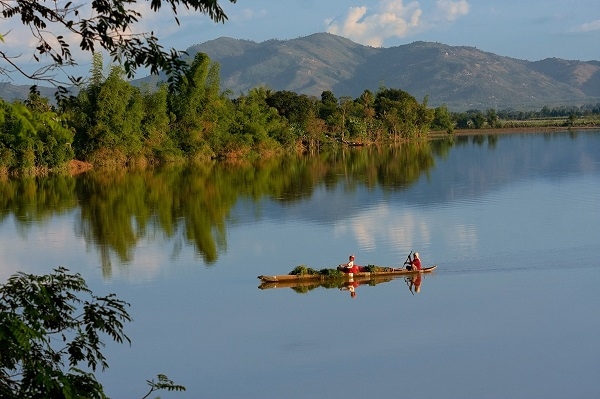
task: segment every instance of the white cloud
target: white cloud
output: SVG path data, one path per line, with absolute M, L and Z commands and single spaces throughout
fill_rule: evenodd
M 420 24 L 422 12 L 418 2 L 412 2 L 407 5 L 403 5 L 403 0 L 381 0 L 373 10 L 365 6 L 350 7 L 343 21 L 339 21 L 335 18 L 326 20 L 327 28 L 327 32 L 343 36 L 359 43 L 376 47 L 382 46 L 385 39 L 395 37 L 405 37 L 412 31 L 418 28 Z
M 460 17 L 469 13 L 470 6 L 466 0 L 455 1 L 447 0 L 437 0 L 436 6 L 443 19 L 447 21 L 454 21 Z
M 382 46 L 385 40 L 391 38 L 402 38 L 424 30 L 433 25 L 430 21 L 441 21 L 452 22 L 469 13 L 470 6 L 467 0 L 437 0 L 435 10 L 426 11 L 420 6 L 419 2 L 415 1 L 405 4 L 403 0 L 380 0 L 373 8 L 365 5 L 356 6 L 349 8 L 345 16 L 341 18 L 329 18 L 325 20 L 327 32 L 343 36 L 359 43 L 376 47 Z
M 238 12 L 230 13 L 229 18 L 230 21 L 248 21 L 265 17 L 267 15 L 267 11 L 264 9 L 256 10 L 245 8 Z
M 600 20 L 596 20 L 591 22 L 585 23 L 579 26 L 579 31 L 584 32 L 588 32 L 600 30 Z

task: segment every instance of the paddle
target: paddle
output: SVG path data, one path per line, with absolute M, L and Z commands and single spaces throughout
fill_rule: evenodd
M 404 279 L 406 283 L 408 288 L 412 295 L 414 295 L 414 293 L 412 287 L 412 279 L 408 277 L 404 277 L 406 278 Z
M 410 264 L 411 263 L 410 261 L 410 257 L 412 253 L 412 250 L 407 257 L 407 259 L 404 263 L 404 265 Z

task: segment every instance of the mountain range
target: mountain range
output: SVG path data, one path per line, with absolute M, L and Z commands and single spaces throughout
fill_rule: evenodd
M 191 58 L 198 52 L 203 52 L 220 65 L 221 87 L 237 96 L 255 87 L 263 86 L 273 90 L 286 90 L 319 97 L 323 91 L 331 90 L 336 97 L 347 96 L 356 98 L 366 89 L 375 92 L 381 87 L 402 89 L 421 101 L 427 96 L 429 106 L 447 105 L 453 111 L 472 109 L 514 109 L 518 110 L 539 109 L 544 106 L 552 107 L 600 103 L 600 60 L 583 61 L 549 58 L 538 61 L 520 60 L 483 51 L 473 47 L 448 45 L 421 41 L 389 48 L 376 48 L 359 44 L 342 37 L 326 33 L 319 33 L 290 40 L 271 40 L 260 42 L 223 37 L 192 46 L 186 50 Z M 136 80 L 134 84 L 157 82 L 165 77 L 152 76 Z
M 358 97 L 366 88 L 374 92 L 380 87 L 397 88 L 408 92 L 420 101 L 427 95 L 431 106 L 445 104 L 452 109 L 523 108 L 592 103 L 600 100 L 600 61 L 576 61 L 551 58 L 534 62 L 502 56 L 465 46 L 451 46 L 439 43 L 419 42 L 388 48 L 377 48 L 361 45 L 339 36 L 325 33 L 319 33 L 291 40 L 271 40 L 260 43 L 229 38 L 220 38 L 190 47 L 187 51 L 191 56 L 198 52 L 205 53 L 221 66 L 222 86 L 238 94 L 260 85 L 276 90 L 287 90 L 319 97 L 324 90 L 331 90 L 337 97 L 344 96 Z

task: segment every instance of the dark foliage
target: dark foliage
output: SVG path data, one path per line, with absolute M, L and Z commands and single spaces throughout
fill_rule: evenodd
M 104 369 L 109 366 L 101 350 L 104 345 L 103 337 L 106 336 L 118 343 L 131 342 L 123 330 L 124 323 L 132 320 L 126 309 L 130 304 L 116 298 L 114 294 L 103 296 L 94 295 L 79 274 L 70 274 L 67 269 L 60 267 L 51 274 L 39 276 L 21 273 L 12 276 L 0 289 L 0 397 L 5 398 L 104 398 L 103 388 L 92 373 L 99 369 Z M 82 370 L 81 365 L 92 372 Z
M 41 68 L 32 74 L 27 73 L 19 67 L 16 56 L 0 51 L 0 57 L 9 67 L 0 67 L 0 74 L 20 73 L 31 79 L 45 80 L 58 85 L 60 94 L 68 94 L 61 82 L 57 81 L 53 71 L 68 66 L 77 64 L 71 49 L 71 45 L 77 44 L 81 50 L 93 53 L 103 48 L 114 61 L 122 65 L 127 76 L 131 78 L 139 67 L 147 67 L 153 75 L 161 71 L 167 72 L 171 83 L 176 84 L 181 74 L 188 66 L 181 56 L 181 52 L 174 49 L 165 50 L 153 32 L 136 33 L 136 25 L 142 18 L 142 14 L 134 9 L 136 0 L 97 0 L 90 3 L 91 10 L 84 9 L 85 6 L 69 1 L 53 1 L 27 0 L 7 1 L 1 0 L 0 5 L 0 12 L 4 20 L 18 18 L 30 31 L 37 44 L 31 56 L 38 62 L 49 59 L 52 63 Z M 152 12 L 157 12 L 164 7 L 170 7 L 175 20 L 179 25 L 178 10 L 182 7 L 208 15 L 214 22 L 224 22 L 227 17 L 217 0 L 150 0 Z M 77 84 L 83 81 L 81 77 L 70 76 L 71 82 Z M 70 43 L 68 38 L 58 32 L 65 32 L 79 43 Z M 229 0 L 233 3 L 237 0 Z

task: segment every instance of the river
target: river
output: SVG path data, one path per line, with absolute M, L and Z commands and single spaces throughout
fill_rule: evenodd
M 112 399 L 141 398 L 147 391 L 146 381 L 162 373 L 188 389 L 182 393 L 158 392 L 162 398 L 447 398 L 592 398 L 600 392 L 600 319 L 597 312 L 600 305 L 600 131 L 572 130 L 563 132 L 467 136 L 381 148 L 367 147 L 333 151 L 310 157 L 273 159 L 234 164 L 216 163 L 124 172 L 91 171 L 74 177 L 42 177 L 0 181 L 0 277 L 4 280 L 17 271 L 44 274 L 61 265 L 82 275 L 96 294 L 112 293 L 129 302 L 133 321 L 125 327 L 132 346 L 108 343 L 104 351 L 110 367 L 98 376 Z M 356 254 L 356 264 L 400 266 L 410 251 L 419 251 L 424 265 L 438 264 L 437 270 L 423 278 L 418 293 L 405 278 L 355 287 L 356 297 L 343 286 L 302 289 L 283 288 L 259 289 L 258 274 L 286 274 L 299 264 L 317 268 L 334 267 Z

